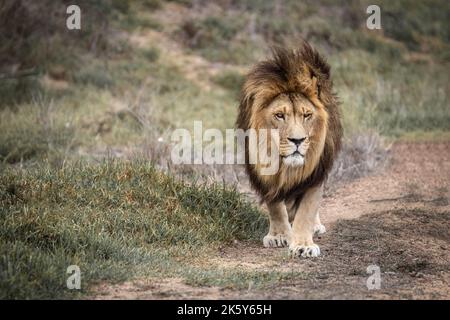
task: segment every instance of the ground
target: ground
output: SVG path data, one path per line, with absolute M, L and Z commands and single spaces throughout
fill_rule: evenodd
M 259 244 L 236 242 L 232 245 L 221 248 L 207 260 L 195 262 L 203 266 L 250 270 L 274 270 L 284 273 L 296 272 L 301 275 L 288 280 L 282 280 L 264 289 L 253 289 L 250 282 L 247 290 L 240 290 L 217 287 L 199 287 L 187 285 L 181 278 L 153 279 L 139 279 L 121 284 L 102 283 L 95 288 L 90 298 L 97 299 L 375 299 L 450 299 L 450 234 L 450 142 L 417 143 L 407 142 L 396 142 L 390 149 L 391 159 L 385 167 L 377 173 L 340 186 L 325 199 L 321 207 L 321 219 L 329 231 L 315 240 L 321 247 L 322 254 L 319 258 L 294 260 L 288 257 L 286 249 L 268 249 Z M 378 265 L 381 271 L 381 288 L 377 290 L 368 290 L 366 283 L 368 276 L 367 269 L 368 265 Z

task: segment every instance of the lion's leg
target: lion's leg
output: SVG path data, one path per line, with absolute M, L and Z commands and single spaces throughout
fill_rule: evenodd
M 312 257 L 316 257 L 320 255 L 320 249 L 313 241 L 314 229 L 318 218 L 317 214 L 322 196 L 323 188 L 320 186 L 308 190 L 305 194 L 297 210 L 292 227 L 292 240 L 289 247 L 290 252 L 293 256 Z
M 288 246 L 290 242 L 291 232 L 291 227 L 289 223 L 287 210 L 284 202 L 276 202 L 274 203 L 268 203 L 270 225 L 268 234 L 264 237 L 263 242 L 264 247 L 281 247 Z
M 286 202 L 286 206 L 288 214 L 289 219 L 289 223 L 292 224 L 294 220 L 296 213 L 297 209 L 295 206 L 295 201 L 293 200 L 288 201 L 290 202 Z M 314 228 L 314 233 L 317 234 L 322 234 L 326 232 L 326 228 L 325 227 L 321 222 L 319 215 L 319 210 L 318 210 L 315 217 Z
M 285 201 L 288 214 L 289 222 L 291 224 L 292 224 L 294 220 L 296 211 L 295 204 L 295 200 Z
M 326 232 L 326 230 L 325 226 L 321 223 L 319 215 L 319 209 L 316 214 L 314 226 L 314 233 L 317 234 L 322 234 Z

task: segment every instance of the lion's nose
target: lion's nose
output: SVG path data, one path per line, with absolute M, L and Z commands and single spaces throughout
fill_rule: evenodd
M 307 138 L 299 138 L 301 139 L 293 138 L 288 138 L 288 140 L 292 142 L 297 146 L 298 146 Z

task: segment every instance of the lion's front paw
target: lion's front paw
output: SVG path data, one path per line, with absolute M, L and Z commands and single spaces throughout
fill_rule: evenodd
M 318 257 L 320 254 L 320 250 L 319 246 L 315 244 L 310 244 L 312 245 L 298 245 L 290 246 L 289 249 L 290 255 L 293 257 Z
M 268 248 L 273 247 L 285 247 L 289 245 L 289 243 L 288 236 L 287 236 L 283 234 L 276 235 L 272 235 L 268 234 L 263 239 L 263 243 L 264 247 Z
M 322 234 L 326 232 L 326 229 L 324 225 L 322 224 L 318 224 L 314 226 L 314 230 L 313 230 L 315 234 Z

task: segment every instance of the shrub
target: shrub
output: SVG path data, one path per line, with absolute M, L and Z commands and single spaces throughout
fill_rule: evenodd
M 237 97 L 240 91 L 245 79 L 243 75 L 237 72 L 233 71 L 226 71 L 224 72 L 219 74 L 214 77 L 213 81 L 217 84 L 228 90 L 229 90 Z

